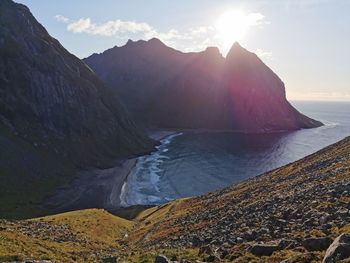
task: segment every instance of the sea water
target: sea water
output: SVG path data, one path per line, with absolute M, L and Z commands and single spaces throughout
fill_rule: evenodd
M 323 122 L 324 126 L 313 129 L 305 129 L 297 131 L 266 134 L 213 133 L 204 133 L 188 132 L 174 134 L 163 139 L 155 152 L 139 158 L 136 166 L 128 178 L 122 189 L 121 200 L 123 206 L 139 204 L 160 204 L 178 198 L 200 195 L 241 181 L 302 158 L 344 138 L 350 135 L 350 103 L 340 102 L 291 102 L 297 109 L 308 116 Z

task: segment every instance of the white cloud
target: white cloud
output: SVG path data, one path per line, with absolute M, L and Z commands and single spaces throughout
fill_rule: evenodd
M 191 34 L 192 35 L 196 36 L 201 35 L 208 33 L 208 31 L 213 30 L 213 27 L 202 26 L 198 26 L 200 27 L 190 28 L 189 31 Z
M 58 22 L 61 22 L 67 24 L 67 30 L 74 33 L 84 33 L 92 35 L 96 35 L 100 36 L 109 37 L 115 36 L 123 38 L 129 38 L 133 35 L 140 35 L 140 37 L 148 39 L 153 38 L 159 38 L 167 44 L 175 46 L 176 45 L 175 40 L 188 40 L 192 39 L 192 34 L 197 35 L 202 32 L 206 31 L 206 27 L 202 27 L 193 29 L 192 28 L 193 32 L 182 32 L 182 33 L 175 29 L 171 29 L 165 32 L 160 32 L 155 28 L 148 24 L 143 22 L 128 21 L 116 20 L 108 21 L 104 23 L 95 23 L 89 18 L 81 18 L 74 21 L 61 15 L 56 15 L 55 18 Z
M 108 37 L 113 36 L 117 34 L 130 33 L 146 33 L 154 31 L 152 27 L 146 23 L 140 23 L 132 21 L 126 21 L 118 20 L 110 21 L 100 24 L 93 23 L 90 18 L 83 18 L 72 22 L 67 25 L 67 30 L 76 33 L 86 33 L 94 35 L 106 36 Z
M 246 15 L 247 23 L 251 26 L 266 24 L 270 24 L 270 22 L 265 20 L 265 16 L 260 13 L 250 13 Z
M 264 16 L 259 13 L 251 13 L 245 14 L 241 12 L 238 21 L 227 15 L 228 20 L 224 28 L 224 32 L 222 32 L 214 25 L 203 25 L 180 31 L 173 28 L 167 31 L 160 31 L 148 23 L 143 22 L 116 20 L 112 20 L 101 23 L 96 23 L 90 18 L 82 18 L 75 20 L 70 19 L 62 15 L 56 15 L 55 19 L 59 22 L 66 24 L 67 30 L 73 33 L 80 34 L 86 34 L 105 37 L 117 37 L 123 39 L 145 39 L 158 38 L 166 44 L 175 48 L 185 51 L 198 51 L 203 50 L 209 46 L 216 46 L 220 48 L 223 53 L 226 53 L 234 42 L 229 36 L 236 34 L 231 29 L 235 27 L 239 28 L 246 25 L 246 32 L 249 27 L 265 24 L 267 23 Z M 269 53 L 259 50 L 261 56 L 269 56 Z M 226 37 L 223 40 L 222 36 Z
M 56 15 L 55 18 L 58 22 L 69 23 L 70 20 L 66 17 L 62 15 Z

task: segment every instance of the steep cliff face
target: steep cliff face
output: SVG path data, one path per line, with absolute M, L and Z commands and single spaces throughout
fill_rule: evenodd
M 225 63 L 224 81 L 225 89 L 229 91 L 228 98 L 231 100 L 227 103 L 231 106 L 235 121 L 238 127 L 243 127 L 247 130 L 294 130 L 300 128 L 313 128 L 321 125 L 321 123 L 305 116 L 298 112 L 286 99 L 285 88 L 284 84 L 278 76 L 258 58 L 256 54 L 250 52 L 243 48 L 236 42 L 227 55 Z
M 67 156 L 80 165 L 94 165 L 102 163 L 107 159 L 112 159 L 118 156 L 141 152 L 150 148 L 151 144 L 141 132 L 139 132 L 115 96 L 83 62 L 63 48 L 59 42 L 50 36 L 31 14 L 28 8 L 8 0 L 1 0 L 0 6 L 0 120 L 5 128 L 39 147 L 54 148 L 59 154 Z
M 217 48 L 209 48 L 203 52 L 193 53 L 182 53 L 166 46 L 159 39 L 152 39 L 148 41 L 129 41 L 124 47 L 115 47 L 100 54 L 95 54 L 84 60 L 123 100 L 137 119 L 149 126 L 164 128 L 197 128 L 235 130 L 254 132 L 285 130 L 291 130 L 316 127 L 322 124 L 303 115 L 293 108 L 286 99 L 284 84 L 257 56 L 241 47 L 238 43 L 234 44 L 227 57 L 223 57 Z

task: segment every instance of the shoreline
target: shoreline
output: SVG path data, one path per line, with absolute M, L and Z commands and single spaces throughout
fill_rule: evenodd
M 140 156 L 144 156 L 151 153 L 149 153 L 123 160 L 117 160 L 114 167 L 106 169 L 93 169 L 85 171 L 80 171 L 70 183 L 56 190 L 46 201 L 44 205 L 46 207 L 52 212 L 62 212 L 81 209 L 92 208 L 103 208 L 112 211 L 119 209 L 124 209 L 131 206 L 125 205 L 122 206 L 122 202 L 121 198 L 123 193 L 123 187 L 126 187 L 128 178 L 134 170 Z M 159 141 L 169 136 L 179 133 L 197 133 L 208 132 L 212 133 L 229 132 L 222 130 L 208 131 L 204 129 L 197 130 L 187 129 L 155 129 L 151 129 L 146 132 L 151 139 Z M 242 132 L 230 130 L 229 133 L 242 133 Z
M 121 208 L 121 201 L 120 197 L 122 192 L 122 188 L 127 181 L 128 177 L 132 172 L 136 166 L 139 156 L 124 160 L 119 160 L 116 166 L 106 169 L 95 169 L 79 172 L 76 177 L 71 183 L 58 189 L 47 201 L 45 205 L 53 212 L 62 212 L 66 211 L 90 208 L 103 208 L 109 210 L 115 210 Z M 176 133 L 178 131 L 151 130 L 147 133 L 150 138 L 158 141 Z
M 124 179 L 123 183 L 122 183 L 120 188 L 118 188 L 118 194 L 119 194 L 118 198 L 119 202 L 118 204 L 118 208 L 123 209 L 130 207 L 129 205 L 122 205 L 122 195 L 126 193 L 122 190 L 126 187 L 127 189 L 128 178 L 132 173 L 136 167 L 136 166 L 138 162 L 138 158 L 137 157 L 133 166 L 130 170 L 126 177 Z M 179 132 L 175 131 L 155 130 L 150 130 L 149 132 L 148 130 L 148 135 L 151 139 L 155 140 L 160 141 L 170 136 L 178 133 Z

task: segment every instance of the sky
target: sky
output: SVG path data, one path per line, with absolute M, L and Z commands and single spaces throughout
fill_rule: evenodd
M 94 53 L 99 53 L 112 47 L 124 45 L 128 39 L 136 40 L 157 37 L 170 46 L 185 52 L 204 50 L 208 46 L 217 46 L 225 57 L 234 41 L 238 41 L 242 46 L 255 53 L 284 81 L 288 100 L 350 101 L 350 0 L 222 0 L 218 1 L 208 0 L 130 0 L 126 1 L 116 0 L 62 0 L 58 1 L 32 0 L 17 0 L 17 2 L 27 5 L 37 19 L 53 37 L 57 38 L 65 48 L 80 58 L 86 57 Z

